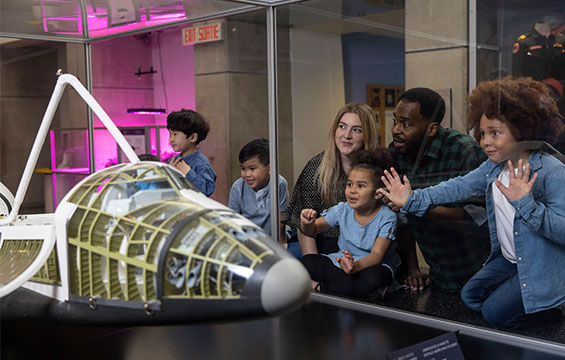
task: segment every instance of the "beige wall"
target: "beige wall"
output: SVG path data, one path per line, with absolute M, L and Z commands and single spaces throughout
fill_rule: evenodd
M 307 161 L 325 148 L 329 129 L 337 112 L 345 103 L 345 96 L 341 41 L 341 34 L 316 32 L 307 30 L 293 29 L 291 33 L 292 85 L 293 156 L 294 176 L 298 177 Z
M 70 46 L 62 43 L 28 40 L 18 40 L 9 42 L 4 42 L 0 51 L 1 62 L 0 73 L 1 90 L 0 95 L 0 179 L 15 196 L 26 163 L 46 108 L 57 80 L 56 72 L 57 68 L 77 70 L 80 74 L 81 63 L 80 56 L 83 47 L 78 45 Z M 46 175 L 34 174 L 23 202 L 21 213 L 35 213 L 44 211 L 44 181 Z M 50 168 L 49 138 L 43 146 L 36 168 Z M 67 91 L 62 97 L 62 105 L 69 107 L 69 97 L 76 96 Z M 62 111 L 58 111 L 53 120 L 52 127 L 60 126 L 62 119 L 60 115 Z
M 211 197 L 227 205 L 231 185 L 240 175 L 238 156 L 241 146 L 254 139 L 269 136 L 267 72 L 266 29 L 263 13 L 253 17 L 231 18 L 225 21 L 225 40 L 211 43 L 197 44 L 194 49 L 195 69 L 195 92 L 196 109 L 208 119 L 211 129 L 209 137 L 200 147 L 210 160 L 217 174 L 216 190 Z M 281 27 L 278 31 L 279 43 L 279 98 L 282 105 L 279 110 L 278 118 L 280 135 L 279 140 L 279 153 L 280 173 L 289 180 L 289 188 L 293 185 L 292 150 L 292 141 L 290 137 L 292 130 L 289 107 L 290 101 L 290 78 L 288 62 L 288 28 Z
M 428 87 L 443 93 L 448 89 L 452 89 L 453 100 L 452 109 L 453 127 L 461 131 L 466 131 L 466 105 L 465 98 L 468 91 L 468 51 L 467 47 L 468 29 L 468 15 L 467 2 L 447 0 L 406 0 L 406 89 L 417 87 Z M 449 126 L 448 122 L 444 120 L 444 126 Z

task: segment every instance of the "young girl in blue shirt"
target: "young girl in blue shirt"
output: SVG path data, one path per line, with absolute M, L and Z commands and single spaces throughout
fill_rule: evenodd
M 338 242 L 340 252 L 329 254 L 307 254 L 300 259 L 311 275 L 313 288 L 326 293 L 364 298 L 392 283 L 395 272 L 401 261 L 395 251 L 396 214 L 381 203 L 377 189 L 383 185 L 380 179 L 384 169 L 392 164 L 391 154 L 385 148 L 375 151 L 362 151 L 353 162 L 346 183 L 345 195 L 347 202 L 341 202 L 325 211 L 318 217 L 314 209 L 303 209 L 301 213 L 301 229 L 304 234 L 311 236 L 339 225 L 340 231 Z
M 407 177 L 402 180 L 393 168 L 382 177 L 387 189 L 380 192 L 401 208 L 401 212 L 422 216 L 428 208 L 478 195 L 485 195 L 491 242 L 491 253 L 484 266 L 467 283 L 461 291 L 462 300 L 472 309 L 481 312 L 489 323 L 497 327 L 519 328 L 561 319 L 559 306 L 565 302 L 565 277 L 562 273 L 565 265 L 565 165 L 546 151 L 552 150 L 544 142 L 554 143 L 559 133 L 561 120 L 558 110 L 543 84 L 528 78 L 483 82 L 469 96 L 470 109 L 469 123 L 488 158 L 480 167 L 466 175 L 424 189 L 412 191 Z

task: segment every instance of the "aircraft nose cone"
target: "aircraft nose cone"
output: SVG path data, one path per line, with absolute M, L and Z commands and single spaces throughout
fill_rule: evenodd
M 262 284 L 261 291 L 261 302 L 264 310 L 271 315 L 277 315 L 297 308 L 305 302 L 309 298 L 311 287 L 310 277 L 307 271 L 299 261 L 293 258 L 285 258 L 272 266 L 267 272 Z

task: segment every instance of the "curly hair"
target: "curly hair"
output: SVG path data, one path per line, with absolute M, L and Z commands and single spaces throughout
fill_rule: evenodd
M 375 150 L 361 150 L 354 159 L 351 166 L 351 170 L 358 169 L 367 169 L 373 171 L 373 181 L 376 188 L 384 187 L 381 178 L 384 174 L 384 170 L 396 166 L 391 151 L 386 148 L 379 148 Z
M 480 142 L 480 120 L 483 114 L 490 119 L 496 119 L 507 123 L 516 141 L 539 140 L 554 144 L 560 132 L 562 119 L 555 102 L 550 96 L 545 85 L 528 77 L 524 78 L 515 78 L 507 77 L 506 79 L 482 82 L 468 95 L 469 107 L 468 128 L 473 129 L 475 138 Z

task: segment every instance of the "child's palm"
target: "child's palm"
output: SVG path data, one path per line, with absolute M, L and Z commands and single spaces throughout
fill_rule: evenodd
M 390 172 L 385 170 L 384 174 L 386 175 L 381 178 L 387 189 L 387 190 L 382 189 L 378 190 L 387 197 L 391 201 L 396 205 L 402 207 L 405 205 L 409 198 L 412 191 L 411 187 L 410 182 L 406 176 L 404 176 L 404 184 L 399 175 L 393 167 Z
M 522 160 L 519 160 L 517 173 L 511 161 L 508 161 L 509 173 L 509 183 L 508 187 L 504 186 L 499 180 L 495 180 L 496 185 L 507 199 L 509 201 L 518 200 L 530 193 L 537 178 L 537 173 L 534 174 L 531 179 L 529 178 L 530 174 L 530 167 L 528 162 L 525 168 L 523 171 Z

